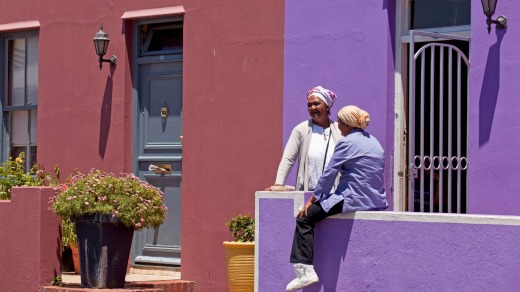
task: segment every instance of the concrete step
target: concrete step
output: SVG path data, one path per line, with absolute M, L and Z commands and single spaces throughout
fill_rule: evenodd
M 100 292 L 104 291 L 117 292 L 171 292 L 169 291 L 196 292 L 196 287 L 195 282 L 183 280 L 166 280 L 164 281 L 131 282 L 126 282 L 124 288 L 116 289 L 106 289 L 84 288 L 77 284 L 72 284 L 66 283 L 59 286 L 44 286 L 39 290 L 42 292 Z

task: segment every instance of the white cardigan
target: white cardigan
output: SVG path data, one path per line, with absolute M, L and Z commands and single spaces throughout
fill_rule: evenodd
M 297 125 L 293 130 L 285 147 L 283 155 L 278 168 L 275 184 L 279 184 L 284 185 L 287 178 L 297 158 L 298 158 L 298 167 L 296 184 L 295 189 L 297 191 L 308 191 L 308 186 L 309 182 L 307 161 L 308 151 L 312 134 L 312 118 Z M 333 139 L 336 144 L 342 137 L 341 133 L 336 122 L 329 120 Z

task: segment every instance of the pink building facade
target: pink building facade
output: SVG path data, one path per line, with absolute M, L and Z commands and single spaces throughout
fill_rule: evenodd
M 355 104 L 367 110 L 373 119 L 368 130 L 381 141 L 386 153 L 386 187 L 392 210 L 406 212 L 414 208 L 415 188 L 422 185 L 422 212 L 429 197 L 425 195 L 431 187 L 433 211 L 480 214 L 517 215 L 520 201 L 515 194 L 514 179 L 520 172 L 514 146 L 519 139 L 513 131 L 518 119 L 516 103 L 520 103 L 516 82 L 518 74 L 518 28 L 513 24 L 501 30 L 493 26 L 489 35 L 481 4 L 474 1 L 459 1 L 460 7 L 448 1 L 437 1 L 441 7 L 424 6 L 428 1 L 389 0 L 356 2 L 344 1 L 181 1 L 47 1 L 3 1 L 0 17 L 2 96 L 2 159 L 24 150 L 34 160 L 50 169 L 58 163 L 64 176 L 75 168 L 85 172 L 94 167 L 115 172 L 132 172 L 164 189 L 170 210 L 168 221 L 159 231 L 148 231 L 135 236 L 132 264 L 181 266 L 183 279 L 194 280 L 201 291 L 223 291 L 227 289 L 223 241 L 231 239 L 224 223 L 239 213 L 255 213 L 254 193 L 272 184 L 284 144 L 294 126 L 308 117 L 304 98 L 310 88 L 318 84 L 331 89 L 340 97 L 332 110 L 331 119 L 343 105 Z M 439 68 L 423 63 L 411 70 L 409 53 L 413 43 L 417 53 L 426 44 L 450 45 L 454 55 L 460 50 L 468 62 L 459 75 L 443 75 L 444 85 L 455 81 L 448 91 L 463 96 L 460 106 L 440 112 L 439 90 L 421 99 L 419 88 L 437 88 L 436 73 L 427 73 L 423 83 L 418 72 Z M 114 67 L 105 62 L 101 70 L 91 41 L 101 23 L 111 39 L 105 58 L 115 55 L 118 59 Z M 459 13 L 456 23 L 450 17 L 447 24 L 427 24 L 428 9 Z M 510 2 L 499 1 L 495 16 L 502 14 L 513 20 L 520 13 L 520 8 Z M 437 177 L 426 174 L 424 167 L 412 167 L 428 161 L 438 168 Z M 172 169 L 167 175 L 157 175 L 148 167 L 161 164 Z M 410 29 L 430 33 L 411 39 Z M 453 140 L 445 153 L 439 150 L 450 136 Z M 454 124 L 440 124 L 454 112 Z M 444 71 L 459 72 L 446 61 Z M 425 53 L 425 59 L 434 55 L 439 64 L 440 53 Z M 439 34 L 455 36 L 455 39 L 439 39 Z

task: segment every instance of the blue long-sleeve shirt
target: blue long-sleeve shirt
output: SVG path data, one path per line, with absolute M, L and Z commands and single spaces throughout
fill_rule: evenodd
M 388 206 L 384 184 L 384 151 L 378 140 L 373 136 L 359 128 L 355 128 L 345 137 L 339 140 L 332 157 L 317 185 L 314 191 L 315 198 L 320 201 L 322 208 L 327 212 L 335 205 L 344 199 L 343 212 L 347 212 L 363 210 L 386 210 Z M 339 183 L 334 193 L 330 193 L 339 171 L 340 175 Z

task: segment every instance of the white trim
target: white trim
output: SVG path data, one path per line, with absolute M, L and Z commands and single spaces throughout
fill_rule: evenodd
M 257 191 L 255 198 L 255 249 L 254 253 L 255 257 L 254 264 L 254 291 L 257 292 L 258 290 L 259 278 L 258 280 L 259 271 L 258 262 L 259 262 L 258 258 L 259 252 L 259 222 L 259 198 L 258 193 Z
M 298 191 L 286 192 L 277 192 L 263 191 L 260 191 L 256 192 L 256 198 L 257 200 L 261 198 L 267 198 L 272 199 L 270 198 L 283 199 L 293 199 L 294 201 L 294 210 L 293 208 L 294 217 L 296 217 L 301 209 L 303 209 L 305 202 L 304 196 L 305 192 Z M 258 211 L 255 208 L 255 212 Z M 308 192 L 311 193 L 312 195 L 312 192 Z
M 452 36 L 459 37 L 470 38 L 470 25 L 462 25 L 464 26 L 447 27 L 439 28 L 419 29 L 423 32 L 428 32 L 438 34 L 444 34 Z M 437 38 L 426 36 L 422 36 L 418 35 L 414 37 L 415 43 L 423 42 L 442 41 L 448 39 L 441 38 Z M 410 43 L 410 37 L 409 30 L 407 30 L 406 33 L 401 34 L 400 39 L 401 43 Z
M 406 126 L 405 99 L 406 97 L 403 89 L 406 84 L 402 77 L 401 71 L 406 65 L 406 58 L 402 59 L 402 43 L 396 41 L 395 44 L 394 98 L 394 132 L 393 187 L 393 199 L 395 211 L 405 211 L 406 171 L 405 163 L 406 155 L 406 149 L 405 134 Z M 396 1 L 396 36 L 400 36 L 405 25 L 402 15 L 405 15 L 406 9 L 401 5 L 401 1 Z
M 184 15 L 185 11 L 183 6 L 172 6 L 174 7 L 169 7 L 152 9 L 148 9 L 132 11 L 126 11 L 120 18 L 124 20 L 133 19 L 139 19 L 150 18 L 170 16 L 175 16 Z
M 520 216 L 481 215 L 463 214 L 433 213 L 405 212 L 373 211 L 361 211 L 357 212 L 345 213 L 331 216 L 328 218 L 339 219 L 372 220 L 381 221 L 412 222 L 437 223 L 467 224 L 480 225 L 497 225 L 520 226 Z
M 328 218 L 337 219 L 366 220 L 385 221 L 408 222 L 441 223 L 463 224 L 486 225 L 497 225 L 520 226 L 520 216 L 492 215 L 459 214 L 439 213 L 400 212 L 386 211 L 359 211 L 357 212 L 344 213 L 331 216 Z M 259 199 L 294 199 L 294 209 L 297 210 L 303 204 L 305 192 L 270 192 L 258 191 L 255 196 L 256 200 L 255 209 L 255 222 L 259 222 Z M 259 234 L 259 226 L 255 223 L 255 234 Z M 256 244 L 254 249 L 258 248 L 258 237 L 255 237 Z
M 15 22 L 3 24 L 0 24 L 0 32 L 9 31 L 19 30 L 32 29 L 39 29 L 40 25 L 39 21 L 35 20 L 33 21 L 29 21 Z
M 258 259 L 260 244 L 258 235 L 260 231 L 259 216 L 259 199 L 285 199 L 294 200 L 293 209 L 294 217 L 296 217 L 299 211 L 304 205 L 304 192 L 279 192 L 257 191 L 255 194 L 255 250 L 254 273 L 255 274 L 254 281 L 254 291 L 257 292 L 259 291 L 259 280 L 257 275 L 259 275 Z

